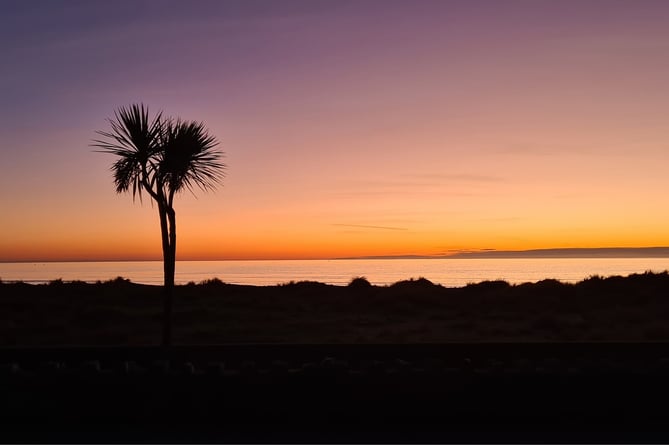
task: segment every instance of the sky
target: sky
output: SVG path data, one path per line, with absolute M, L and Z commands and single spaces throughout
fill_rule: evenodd
M 204 122 L 225 153 L 226 177 L 218 191 L 177 196 L 177 259 L 296 259 L 391 255 L 445 255 L 461 251 L 593 247 L 669 246 L 669 124 L 669 2 L 598 0 L 531 1 L 383 0 L 97 1 L 0 0 L 0 261 L 101 260 L 161 259 L 159 222 L 156 208 L 115 193 L 110 168 L 114 156 L 94 152 L 95 130 L 109 130 L 108 119 L 118 107 L 142 102 L 156 112 Z

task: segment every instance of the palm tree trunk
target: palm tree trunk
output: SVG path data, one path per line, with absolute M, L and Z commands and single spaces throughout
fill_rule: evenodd
M 169 228 L 169 254 L 165 269 L 166 296 L 165 301 L 165 340 L 164 345 L 167 347 L 172 345 L 172 323 L 173 301 L 173 293 L 175 285 L 175 273 L 176 251 L 176 223 L 175 212 L 173 208 L 167 207 L 167 213 Z
M 167 348 L 172 344 L 172 328 L 171 324 L 173 300 L 174 279 L 175 269 L 175 260 L 172 247 L 170 244 L 170 231 L 168 228 L 168 210 L 164 204 L 158 203 L 161 228 L 162 247 L 163 253 L 164 281 L 164 289 L 162 335 L 162 346 Z

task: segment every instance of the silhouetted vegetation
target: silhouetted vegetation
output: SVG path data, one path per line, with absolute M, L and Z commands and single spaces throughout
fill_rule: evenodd
M 372 288 L 372 284 L 364 277 L 357 277 L 353 279 L 352 279 L 348 286 L 350 289 L 359 290 L 366 290 Z
M 135 104 L 127 108 L 121 106 L 110 121 L 111 132 L 100 131 L 96 132 L 104 139 L 94 141 L 94 146 L 101 148 L 101 152 L 112 154 L 118 157 L 112 168 L 117 193 L 130 192 L 141 199 L 142 192 L 147 193 L 156 204 L 159 213 L 164 266 L 164 299 L 162 344 L 168 347 L 171 343 L 171 323 L 176 254 L 176 215 L 173 203 L 176 194 L 186 190 L 193 192 L 195 187 L 204 190 L 214 189 L 216 184 L 221 181 L 224 165 L 220 160 L 222 153 L 215 150 L 218 140 L 209 134 L 203 123 L 165 117 L 160 113 L 150 119 L 147 106 Z
M 373 286 L 363 278 L 356 278 L 346 287 L 306 281 L 273 286 L 251 286 L 227 284 L 217 278 L 176 287 L 175 294 L 178 298 L 174 316 L 176 342 L 180 344 L 246 342 L 316 343 L 321 342 L 345 343 L 491 341 L 668 341 L 669 335 L 669 273 L 636 274 L 625 277 L 592 277 L 576 284 L 568 284 L 553 280 L 511 285 L 503 281 L 488 281 L 459 288 L 446 288 L 423 278 L 398 282 L 390 286 Z M 160 287 L 136 284 L 120 278 L 95 284 L 57 280 L 44 285 L 0 282 L 0 304 L 3 308 L 3 322 L 0 326 L 0 345 L 113 344 L 156 344 L 161 341 L 157 334 L 162 318 L 158 303 L 162 296 Z

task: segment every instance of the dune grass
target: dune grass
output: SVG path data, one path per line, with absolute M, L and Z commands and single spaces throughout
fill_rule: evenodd
M 178 286 L 175 292 L 174 335 L 176 344 L 202 344 L 258 342 L 297 343 L 382 343 L 391 342 L 408 343 L 465 341 L 669 341 L 669 274 L 665 272 L 603 278 L 595 276 L 573 285 L 551 280 L 514 285 L 501 281 L 488 281 L 457 288 L 446 288 L 422 278 L 399 282 L 389 286 L 374 286 L 362 277 L 354 278 L 348 286 L 336 286 L 313 282 L 293 282 L 275 286 L 248 286 L 227 284 L 218 279 Z M 138 345 L 159 343 L 162 302 L 162 287 L 136 284 L 120 277 L 111 281 L 94 283 L 54 281 L 43 285 L 0 282 L 0 346 L 77 345 Z

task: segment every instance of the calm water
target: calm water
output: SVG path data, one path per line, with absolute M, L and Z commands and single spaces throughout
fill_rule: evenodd
M 270 285 L 292 281 L 309 280 L 341 285 L 346 284 L 354 277 L 363 276 L 374 284 L 385 285 L 406 279 L 424 277 L 433 282 L 452 287 L 480 281 L 502 279 L 511 283 L 532 282 L 551 277 L 566 282 L 575 282 L 593 275 L 625 275 L 648 271 L 661 272 L 669 269 L 669 258 L 620 258 L 562 259 L 404 259 L 350 260 L 295 260 L 271 261 L 177 261 L 176 282 L 182 284 L 191 281 L 197 282 L 216 277 L 227 283 L 262 285 Z M 7 281 L 21 280 L 32 283 L 40 283 L 55 279 L 93 281 L 110 279 L 121 276 L 137 283 L 162 284 L 162 262 L 144 262 L 0 263 L 0 279 Z

